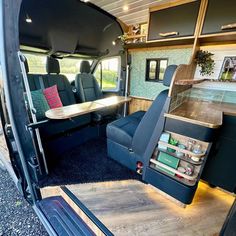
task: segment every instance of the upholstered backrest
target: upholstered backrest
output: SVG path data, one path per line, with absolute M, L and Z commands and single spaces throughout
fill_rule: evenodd
M 132 148 L 135 153 L 141 157 L 144 153 L 148 145 L 150 139 L 159 119 L 168 96 L 168 89 L 163 91 L 156 97 L 151 106 L 145 114 L 135 132 L 132 142 Z M 168 66 L 165 72 L 163 83 L 167 86 L 169 86 L 173 77 L 175 71 L 177 67 L 176 65 L 172 65 Z
M 74 95 L 72 91 L 72 88 L 66 76 L 60 74 L 60 68 L 58 60 L 54 58 L 48 57 L 47 58 L 46 69 L 48 74 L 43 76 L 44 87 L 46 88 L 50 87 L 54 85 L 57 85 L 58 92 L 62 102 L 64 106 L 70 105 L 76 103 Z
M 84 61 L 81 63 L 81 67 L 80 69 L 81 73 L 76 75 L 75 81 L 75 85 L 77 90 L 77 94 L 81 102 L 84 102 L 96 100 L 102 98 L 103 96 L 102 92 L 95 78 L 90 72 L 90 66 L 88 61 Z
M 46 66 L 46 70 L 48 74 L 60 74 L 60 68 L 59 61 L 55 58 L 48 56 L 47 59 Z
M 76 103 L 74 95 L 72 91 L 72 88 L 66 76 L 59 74 L 54 74 L 56 75 L 47 74 L 49 75 L 45 75 L 43 80 L 45 88 L 52 87 L 50 86 L 57 85 L 58 92 L 63 105 L 64 106 L 71 105 Z
M 89 61 L 82 61 L 80 67 L 80 73 L 87 73 L 87 74 L 91 72 L 91 70 Z

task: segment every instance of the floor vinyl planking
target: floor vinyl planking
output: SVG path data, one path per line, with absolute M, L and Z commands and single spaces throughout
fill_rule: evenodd
M 228 212 L 234 200 L 233 196 L 218 189 L 213 189 L 201 182 L 195 197 L 193 203 L 185 208 L 182 208 L 159 193 L 154 188 L 135 180 L 128 180 L 126 181 L 118 181 L 98 183 L 80 184 L 67 186 L 115 235 L 146 235 L 150 236 L 159 235 L 179 235 L 183 236 L 194 235 L 213 235 L 219 233 Z

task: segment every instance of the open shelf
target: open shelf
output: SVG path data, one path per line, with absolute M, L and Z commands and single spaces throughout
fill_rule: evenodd
M 156 47 L 171 46 L 180 46 L 181 44 L 181 48 L 184 45 L 193 45 L 194 41 L 194 37 L 192 36 L 188 37 L 166 39 L 163 39 L 154 41 L 150 41 L 145 43 L 144 42 L 132 43 L 125 44 L 124 47 L 126 49 L 144 48 Z
M 137 35 L 127 35 L 126 39 L 125 40 L 135 39 L 146 38 L 146 35 L 144 34 L 141 34 Z
M 162 170 L 157 167 L 156 168 L 156 164 L 152 163 L 150 164 L 150 168 L 151 168 L 156 171 L 161 173 L 174 179 L 181 183 L 186 185 L 189 186 L 194 186 L 198 180 L 197 178 L 194 180 L 188 180 L 184 178 L 181 178 L 175 175 L 171 175 L 166 172 Z
M 177 146 L 172 145 L 168 143 L 161 141 L 159 141 L 158 144 L 161 145 L 162 145 L 175 150 L 176 151 L 181 152 L 187 155 L 196 157 L 201 158 L 205 156 L 206 152 L 200 153 L 202 154 L 197 154 L 185 149 L 182 149 Z
M 163 152 L 174 157 L 189 163 L 193 165 L 201 165 L 203 164 L 203 160 L 197 161 L 199 162 L 194 161 L 190 158 L 183 156 L 181 157 L 176 155 L 175 153 L 171 152 L 170 152 L 167 150 L 162 149 L 157 147 L 156 150 L 160 152 Z
M 200 35 L 199 38 L 200 43 L 204 45 L 204 44 L 217 43 L 231 43 L 231 42 L 235 43 L 236 37 L 236 32 L 234 31 L 232 32 L 225 32 L 213 34 Z
M 175 85 L 192 85 L 201 83 L 205 81 L 207 79 L 195 79 L 191 80 L 181 80 L 175 81 Z
M 197 180 L 198 176 L 197 174 L 194 174 L 191 176 L 185 174 L 180 172 L 177 170 L 162 163 L 156 160 L 152 159 L 150 159 L 150 162 L 156 165 L 157 166 L 161 167 L 167 170 L 168 171 L 170 171 L 177 175 L 182 177 L 190 181 L 194 181 Z

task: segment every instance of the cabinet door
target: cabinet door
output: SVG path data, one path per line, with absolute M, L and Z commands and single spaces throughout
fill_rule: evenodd
M 207 34 L 220 33 L 232 31 L 236 31 L 236 25 L 232 29 L 228 29 L 222 30 L 221 27 L 227 25 L 232 24 L 236 24 L 236 3 L 235 0 L 209 0 L 206 14 L 202 31 L 202 35 Z
M 179 37 L 192 36 L 194 35 L 198 14 L 200 3 L 200 1 L 196 1 L 169 8 L 156 11 L 150 13 L 149 24 L 148 37 L 148 41 L 156 40 L 161 39 L 172 37 Z M 177 35 L 169 36 L 162 36 L 160 35 L 168 33 L 173 32 L 179 33 Z
M 213 145 L 205 166 L 203 171 L 202 178 L 211 184 L 222 188 L 231 192 L 236 192 L 236 170 L 235 172 L 236 164 L 235 152 L 236 142 L 236 117 L 224 116 L 223 122 L 223 126 L 220 131 L 220 134 L 216 141 Z

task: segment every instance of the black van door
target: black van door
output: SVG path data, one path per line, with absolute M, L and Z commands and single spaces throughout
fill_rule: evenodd
M 43 224 L 50 235 L 113 235 L 78 199 L 74 198 L 72 193 L 66 187 L 62 188 L 63 196 L 53 196 L 42 199 L 39 189 L 36 184 L 42 172 L 39 168 L 37 156 L 38 155 L 36 147 L 33 141 L 30 125 L 23 96 L 24 90 L 22 80 L 23 75 L 21 65 L 21 59 L 19 51 L 19 45 L 18 18 L 21 1 L 9 0 L 3 0 L 0 4 L 0 29 L 1 33 L 0 44 L 0 74 L 1 96 L 1 106 L 0 104 L 1 119 L 6 140 L 9 151 L 10 160 L 14 176 L 16 180 L 18 188 L 25 198 L 32 206 Z M 70 199 L 78 208 L 82 216 L 79 216 L 68 203 Z

